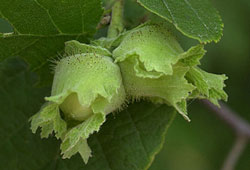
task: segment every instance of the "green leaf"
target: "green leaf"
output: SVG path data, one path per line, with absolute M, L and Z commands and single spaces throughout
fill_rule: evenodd
M 195 85 L 197 89 L 193 92 L 196 93 L 197 93 L 197 91 L 201 94 L 200 98 L 204 98 L 204 97 L 208 99 L 213 103 L 218 106 L 219 106 L 218 100 L 222 100 L 227 101 L 227 95 L 223 89 L 225 86 L 224 81 L 228 78 L 224 75 L 218 75 L 206 72 L 197 67 L 192 67 L 188 72 L 186 76 L 189 81 Z
M 50 83 L 52 79 L 50 75 L 49 63 L 49 59 L 53 58 L 63 51 L 65 41 L 76 39 L 82 42 L 87 42 L 89 38 L 91 38 L 95 32 L 98 23 L 103 12 L 101 5 L 101 0 L 63 0 L 65 1 L 57 0 L 53 1 L 49 0 L 18 0 L 10 1 L 0 0 L 0 17 L 8 21 L 14 27 L 14 33 L 8 34 L 3 34 L 0 38 L 0 61 L 12 56 L 19 56 L 29 63 L 31 70 L 39 73 L 44 84 Z
M 16 58 L 10 58 L 0 63 L 0 82 L 1 80 L 0 89 L 0 135 L 0 161 L 1 159 L 0 169 L 11 170 L 36 170 L 44 168 L 47 169 L 55 167 L 55 161 L 59 150 L 59 146 L 55 140 L 41 140 L 40 135 L 35 135 L 31 133 L 30 127 L 30 123 L 28 120 L 33 113 L 37 111 L 43 102 L 43 97 L 48 94 L 49 90 L 46 88 L 33 87 L 37 80 L 35 75 L 27 70 L 27 65 Z
M 222 36 L 223 24 L 221 19 L 216 9 L 212 7 L 212 6 L 208 0 L 137 0 L 140 4 L 148 10 L 167 20 L 175 25 L 175 27 L 185 35 L 191 38 L 193 38 L 205 43 L 213 41 L 218 42 Z
M 171 107 L 164 105 L 155 105 L 150 103 L 143 102 L 130 105 L 128 109 L 114 115 L 109 115 L 106 121 L 97 135 L 92 136 L 89 141 L 90 146 L 93 150 L 93 157 L 89 161 L 89 162 L 84 168 L 87 170 L 100 170 L 104 169 L 111 170 L 145 170 L 149 168 L 155 156 L 160 150 L 164 142 L 165 134 L 175 115 L 175 110 Z

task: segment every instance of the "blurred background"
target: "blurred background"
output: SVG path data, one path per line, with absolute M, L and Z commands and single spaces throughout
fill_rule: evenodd
M 216 170 L 220 169 L 235 140 L 235 136 L 232 130 L 202 104 L 198 101 L 190 101 L 188 107 L 189 115 L 191 119 L 191 123 L 186 122 L 182 117 L 178 115 L 167 133 L 165 144 L 161 152 L 156 157 L 150 169 L 151 170 Z M 217 8 L 224 22 L 224 35 L 221 40 L 217 44 L 213 43 L 206 45 L 205 48 L 208 52 L 202 60 L 202 68 L 209 72 L 216 73 L 225 73 L 229 78 L 226 82 L 227 87 L 225 89 L 229 96 L 228 104 L 232 110 L 238 113 L 241 117 L 250 122 L 250 59 L 250 0 L 218 0 L 220 1 L 212 0 L 213 5 Z M 125 24 L 128 29 L 138 25 L 138 22 L 142 22 L 151 17 L 143 8 L 136 4 L 135 0 L 125 0 Z M 249 143 L 240 158 L 237 164 L 236 170 L 250 170 L 250 143 Z M 177 32 L 177 38 L 185 50 L 198 42 L 185 37 Z M 6 22 L 0 19 L 0 32 L 8 32 L 12 29 Z M 99 36 L 103 33 L 99 31 Z
M 187 123 L 181 116 L 177 116 L 169 130 L 166 137 L 166 141 L 162 151 L 157 155 L 153 164 L 150 170 L 219 170 L 223 163 L 235 140 L 234 132 L 202 104 L 198 101 L 194 101 L 189 104 L 188 111 L 191 119 L 191 123 Z M 205 46 L 207 53 L 202 60 L 202 68 L 209 72 L 216 73 L 225 73 L 229 78 L 226 82 L 227 87 L 225 89 L 229 97 L 227 102 L 228 106 L 246 120 L 250 123 L 250 36 L 250 0 L 212 0 L 213 5 L 217 8 L 224 22 L 224 34 L 221 40 L 217 43 L 212 43 Z M 235 169 L 238 170 L 250 170 L 250 143 L 249 143 L 240 158 Z M 184 48 L 187 49 L 194 41 L 178 36 Z

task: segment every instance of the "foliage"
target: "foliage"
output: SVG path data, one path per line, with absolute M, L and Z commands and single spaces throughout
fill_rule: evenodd
M 103 38 L 96 41 L 92 41 L 92 45 L 85 44 L 91 41 L 103 12 L 100 0 L 87 1 L 49 1 L 45 0 L 23 1 L 17 0 L 13 2 L 0 0 L 0 16 L 12 25 L 14 32 L 0 34 L 0 57 L 1 65 L 0 73 L 2 81 L 6 83 L 9 78 L 12 86 L 8 86 L 4 83 L 0 85 L 4 95 L 1 95 L 3 101 L 14 93 L 17 85 L 12 81 L 19 81 L 18 84 L 24 84 L 22 88 L 27 89 L 29 93 L 20 95 L 20 100 L 29 99 L 35 104 L 24 104 L 18 100 L 0 104 L 5 106 L 0 113 L 5 116 L 0 126 L 15 135 L 19 129 L 23 134 L 27 135 L 26 139 L 19 139 L 11 146 L 6 147 L 3 153 L 11 155 L 11 151 L 23 155 L 22 151 L 17 150 L 14 146 L 29 141 L 29 145 L 23 144 L 26 148 L 27 155 L 18 161 L 22 169 L 36 169 L 42 167 L 49 169 L 57 168 L 62 169 L 66 167 L 88 169 L 148 169 L 163 142 L 165 133 L 173 118 L 175 109 L 189 120 L 187 116 L 186 100 L 196 98 L 208 98 L 217 105 L 220 99 L 226 100 L 227 96 L 223 89 L 226 76 L 207 73 L 197 67 L 205 51 L 202 44 L 195 45 L 185 52 L 167 29 L 165 24 L 143 24 L 131 30 L 121 32 L 117 37 Z M 198 40 L 203 43 L 219 40 L 222 34 L 222 22 L 217 12 L 206 0 L 192 1 L 175 1 L 139 0 L 140 4 L 148 10 L 173 23 L 184 35 Z M 48 96 L 48 87 L 52 82 L 50 63 L 59 55 L 65 55 L 60 61 L 56 61 L 56 68 L 51 97 L 46 98 L 48 103 L 43 105 L 39 113 L 32 117 L 32 131 L 35 132 L 40 125 L 42 137 L 47 137 L 54 131 L 56 136 L 62 140 L 61 150 L 64 155 L 63 158 L 69 158 L 76 153 L 79 152 L 86 163 L 91 155 L 90 147 L 93 152 L 88 164 L 79 166 L 79 157 L 74 157 L 70 160 L 62 161 L 59 155 L 59 149 L 58 142 L 51 139 L 45 144 L 36 137 L 31 135 L 28 129 L 28 119 L 37 109 L 42 104 L 41 97 Z M 79 101 L 81 106 L 86 105 L 88 109 L 92 109 L 91 113 L 86 117 L 79 119 L 71 115 L 69 119 L 59 111 L 74 113 L 77 106 L 69 102 L 64 103 L 70 95 L 76 93 L 78 97 L 71 97 L 70 100 Z M 37 146 L 42 150 L 47 150 L 40 157 L 45 159 L 40 161 L 38 156 L 26 165 L 27 157 L 35 152 L 33 148 Z M 22 112 L 23 117 L 16 119 L 14 110 L 8 110 L 11 106 L 21 104 L 17 111 Z M 131 104 L 125 109 L 122 105 L 139 99 L 145 99 L 155 104 L 151 104 L 143 102 Z M 81 67 L 87 68 L 94 57 L 99 57 L 100 61 L 94 59 L 90 70 L 81 73 Z M 16 123 L 9 129 L 9 124 L 4 123 L 14 118 Z M 8 169 L 16 169 L 12 163 L 5 159 Z M 5 135 L 2 146 L 14 136 Z M 114 115 L 108 114 L 120 108 L 125 110 Z M 25 60 L 28 66 L 19 59 L 12 59 L 15 55 Z M 127 95 L 125 100 L 123 84 Z M 22 127 L 18 122 L 26 122 Z M 114 107 L 109 106 L 117 102 Z M 105 70 L 99 67 L 110 68 Z M 94 93 L 88 96 L 89 91 Z M 89 147 L 86 140 L 90 135 L 88 141 Z M 81 81 L 89 85 L 81 84 Z M 54 148 L 49 150 L 45 147 Z M 93 132 L 100 130 L 97 134 Z M 107 56 L 107 60 L 103 60 Z M 93 72 L 93 68 L 97 69 Z
M 14 32 L 0 35 L 0 44 L 1 42 L 0 51 L 0 61 L 13 56 L 19 56 L 25 60 L 29 65 L 31 70 L 37 72 L 40 76 L 40 83 L 45 84 L 51 84 L 52 77 L 50 73 L 49 63 L 49 59 L 55 58 L 58 54 L 62 53 L 65 41 L 76 39 L 82 42 L 88 42 L 88 39 L 92 37 L 95 32 L 98 23 L 102 15 L 103 11 L 100 0 L 95 0 L 91 1 L 85 0 L 70 0 L 62 1 L 58 0 L 54 1 L 44 0 L 36 0 L 32 1 L 26 0 L 25 1 L 17 0 L 15 2 L 0 0 L 0 17 L 8 21 L 14 27 Z
M 218 42 L 222 36 L 223 24 L 219 15 L 217 11 L 211 5 L 207 0 L 177 0 L 179 1 L 171 0 L 139 0 L 137 1 L 147 9 L 169 21 L 173 23 L 177 29 L 187 36 L 198 40 L 205 43 L 213 41 Z

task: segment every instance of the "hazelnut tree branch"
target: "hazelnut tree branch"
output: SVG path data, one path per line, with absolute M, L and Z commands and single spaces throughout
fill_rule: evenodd
M 222 169 L 223 170 L 234 170 L 237 162 L 240 156 L 244 150 L 246 146 L 248 141 L 246 137 L 241 135 L 242 136 L 237 136 L 236 140 L 231 150 L 228 154 L 228 155 L 223 164 Z
M 241 154 L 244 150 L 247 144 L 250 139 L 250 124 L 237 115 L 238 114 L 231 110 L 229 107 L 222 103 L 220 103 L 221 107 L 219 108 L 207 100 L 201 100 L 201 101 L 205 106 L 211 110 L 223 121 L 228 125 L 229 125 L 236 135 L 236 141 L 224 162 L 223 167 L 222 165 L 222 170 L 232 170 L 234 169 L 239 158 Z

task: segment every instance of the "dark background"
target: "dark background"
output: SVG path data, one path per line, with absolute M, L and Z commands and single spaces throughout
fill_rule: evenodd
M 235 138 L 233 131 L 213 114 L 209 111 L 198 101 L 190 101 L 188 107 L 191 123 L 186 122 L 181 116 L 177 115 L 175 120 L 169 130 L 166 137 L 166 141 L 161 152 L 157 155 L 150 170 L 215 170 L 220 169 L 225 158 L 230 150 Z M 250 18 L 250 0 L 213 0 L 212 3 L 219 11 L 224 23 L 224 35 L 219 43 L 213 43 L 209 44 L 205 47 L 208 52 L 202 60 L 202 68 L 209 72 L 216 73 L 225 73 L 229 78 L 226 82 L 227 87 L 225 89 L 229 96 L 227 104 L 243 118 L 250 122 L 250 111 L 249 107 L 250 103 Z M 128 29 L 132 27 L 148 18 L 147 12 L 132 0 L 126 0 L 125 17 L 125 24 Z M 249 143 L 239 160 L 236 170 L 250 170 L 250 145 Z M 184 49 L 188 49 L 192 45 L 197 44 L 197 41 L 192 40 L 177 33 L 177 38 L 181 43 Z M 0 18 L 0 32 L 8 32 L 12 29 Z

